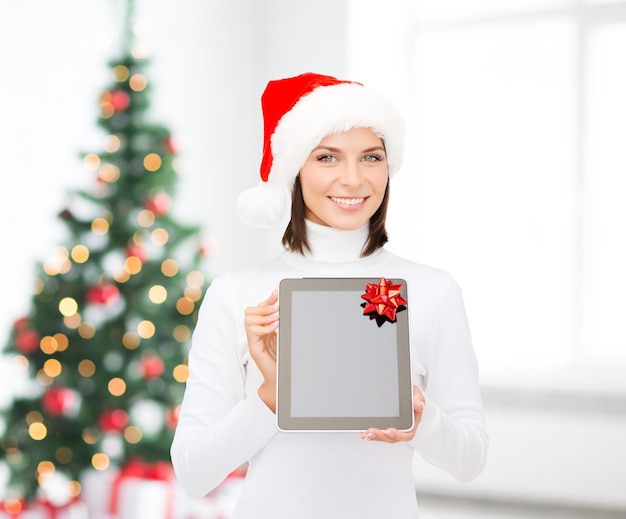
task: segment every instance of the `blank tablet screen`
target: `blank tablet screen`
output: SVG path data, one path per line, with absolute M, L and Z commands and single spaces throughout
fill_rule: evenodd
M 369 427 L 407 429 L 412 426 L 412 391 L 410 377 L 410 353 L 406 312 L 397 313 L 395 322 L 388 321 L 380 323 L 364 314 L 362 295 L 367 284 L 378 280 L 366 278 L 306 278 L 282 280 L 280 294 L 280 318 L 278 368 L 278 425 L 283 430 L 363 430 Z M 405 285 L 402 281 L 405 299 L 406 295 Z

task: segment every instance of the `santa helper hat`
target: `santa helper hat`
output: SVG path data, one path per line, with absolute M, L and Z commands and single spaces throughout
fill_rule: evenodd
M 404 122 L 395 106 L 378 94 L 358 83 L 312 73 L 305 73 L 298 76 L 269 82 L 262 96 L 261 102 L 264 120 L 264 136 L 263 155 L 260 169 L 261 183 L 243 192 L 238 197 L 237 208 L 242 222 L 253 227 L 272 227 L 287 222 L 290 211 L 291 193 L 295 179 L 313 149 L 328 135 L 347 131 L 353 128 L 369 127 L 384 141 L 390 178 L 398 171 L 402 162 L 404 143 Z

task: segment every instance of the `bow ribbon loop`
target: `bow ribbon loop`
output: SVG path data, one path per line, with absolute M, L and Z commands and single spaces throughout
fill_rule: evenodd
M 395 323 L 397 312 L 404 310 L 408 303 L 401 295 L 401 284 L 394 284 L 392 280 L 388 280 L 382 277 L 378 283 L 368 283 L 365 288 L 366 292 L 360 296 L 365 300 L 363 315 L 369 315 L 370 319 L 376 319 L 380 327 L 385 320 Z

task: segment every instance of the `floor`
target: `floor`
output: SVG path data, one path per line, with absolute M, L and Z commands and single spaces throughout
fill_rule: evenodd
M 612 511 L 584 510 L 571 507 L 543 506 L 526 503 L 511 504 L 485 500 L 466 499 L 432 495 L 419 495 L 420 519 L 626 519 L 626 510 L 620 511 Z M 226 519 L 230 517 L 239 493 L 240 487 L 239 481 L 235 480 L 229 484 L 225 484 L 219 494 L 215 494 L 211 500 L 202 500 L 204 509 L 198 509 L 193 516 L 205 519 Z
M 626 511 L 605 511 L 583 510 L 525 505 L 506 505 L 488 502 L 477 502 L 461 500 L 452 500 L 439 497 L 423 496 L 419 499 L 420 505 L 420 519 L 626 519 Z

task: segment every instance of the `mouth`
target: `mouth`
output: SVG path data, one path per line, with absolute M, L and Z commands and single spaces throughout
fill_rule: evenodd
M 334 202 L 341 205 L 346 206 L 353 206 L 361 204 L 365 201 L 366 197 L 338 197 L 330 196 L 329 198 Z

